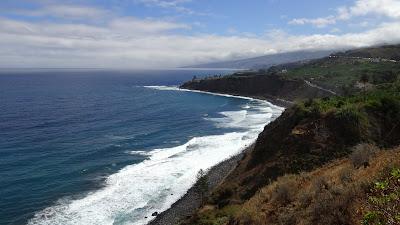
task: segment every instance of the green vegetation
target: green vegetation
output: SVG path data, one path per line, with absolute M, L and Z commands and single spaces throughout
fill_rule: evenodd
M 325 114 L 329 112 L 335 112 L 337 115 L 342 114 L 354 114 L 358 112 L 362 109 L 371 108 L 369 109 L 377 108 L 385 104 L 384 101 L 391 99 L 396 102 L 400 99 L 400 86 L 398 82 L 396 85 L 388 85 L 382 86 L 373 91 L 366 93 L 366 98 L 364 99 L 363 95 L 357 95 L 344 97 L 340 96 L 330 98 L 318 99 L 311 99 L 307 101 L 299 103 L 298 102 L 298 106 L 302 108 L 307 114 L 312 113 Z
M 381 46 L 364 48 L 351 50 L 334 54 L 332 55 L 339 56 L 351 57 L 372 58 L 377 58 L 400 61 L 400 45 L 384 45 L 386 46 Z
M 387 61 L 375 62 L 359 59 L 337 58 L 324 58 L 326 59 L 317 60 L 297 68 L 289 69 L 285 76 L 289 78 L 295 78 L 312 80 L 312 81 L 332 87 L 340 87 L 353 86 L 363 75 L 373 78 L 374 83 L 378 83 L 391 82 L 397 78 L 397 74 L 400 74 L 400 63 L 398 63 Z
M 322 59 L 277 66 L 267 71 L 262 70 L 252 73 L 270 75 L 283 76 L 293 83 L 305 85 L 301 80 L 307 80 L 311 82 L 309 86 L 318 85 L 316 92 L 324 88 L 333 90 L 342 95 L 298 102 L 278 119 L 266 127 L 259 137 L 252 151 L 245 156 L 235 170 L 215 189 L 199 211 L 191 219 L 182 223 L 190 225 L 305 224 L 360 224 L 367 225 L 400 224 L 400 148 L 387 150 L 400 144 L 400 67 L 398 50 L 400 45 L 345 52 Z M 230 77 L 239 79 L 243 76 L 251 75 L 251 72 L 242 72 Z M 315 92 L 307 96 L 315 97 Z
M 185 223 L 183 224 L 192 225 L 225 225 L 234 218 L 234 216 L 238 214 L 241 210 L 241 206 L 239 205 L 231 205 L 225 207 L 221 209 L 217 209 L 209 206 L 205 206 L 201 213 L 201 215 L 197 216 L 195 216 Z
M 385 224 L 389 225 L 396 224 L 400 224 L 400 167 L 392 167 L 389 171 L 385 171 L 379 181 L 375 182 L 368 194 L 368 201 L 367 206 L 371 211 L 366 212 L 363 218 L 362 223 L 364 225 L 381 225 Z
M 197 175 L 196 190 L 200 196 L 201 200 L 204 202 L 206 197 L 209 190 L 209 182 L 208 177 L 205 171 L 201 169 L 198 173 Z
M 383 169 L 394 163 L 399 163 L 400 155 L 400 149 L 395 153 L 388 151 L 379 151 L 378 147 L 369 143 L 375 143 L 382 148 L 399 145 L 400 115 L 400 82 L 378 85 L 364 94 L 359 93 L 351 96 L 339 96 L 321 99 L 312 99 L 297 103 L 293 111 L 293 118 L 299 118 L 294 126 L 289 132 L 304 139 L 312 129 L 320 130 L 329 129 L 339 133 L 334 133 L 335 142 L 342 141 L 346 138 L 352 140 L 345 143 L 354 143 L 354 147 L 344 151 L 350 153 L 348 159 L 326 165 L 310 173 L 305 173 L 298 169 L 298 174 L 278 177 L 276 181 L 258 187 L 258 191 L 247 199 L 239 200 L 218 196 L 205 203 L 202 209 L 185 224 L 197 225 L 258 224 L 366 224 L 399 224 L 399 211 L 390 211 L 388 207 L 399 207 L 399 198 L 400 172 L 399 167 L 390 170 L 389 175 L 383 178 L 379 176 Z M 291 166 L 304 161 L 318 163 L 318 161 L 306 161 L 316 155 L 302 156 L 300 149 L 296 148 L 299 152 L 295 160 L 289 160 Z M 232 196 L 236 190 L 234 186 L 227 185 L 218 190 L 225 196 Z M 393 223 L 386 221 L 389 210 Z M 326 154 L 333 155 L 342 150 L 338 149 Z M 363 203 L 368 201 L 369 205 L 364 207 Z M 317 157 L 326 153 L 322 150 Z M 393 185 L 397 178 L 396 190 Z M 321 144 L 329 144 L 325 140 Z M 317 139 L 308 139 L 312 142 Z M 340 131 L 345 134 L 339 135 Z M 318 130 L 317 135 L 321 135 Z
M 340 88 L 353 86 L 358 81 L 360 77 L 364 76 L 369 77 L 374 84 L 378 84 L 394 82 L 400 73 L 400 63 L 396 62 L 400 60 L 400 45 L 388 45 L 384 46 L 358 49 L 332 54 L 331 57 L 312 61 L 308 63 L 298 65 L 288 69 L 286 76 L 292 78 L 308 79 L 332 87 Z
M 344 131 L 350 137 L 364 141 L 375 141 L 381 145 L 386 146 L 388 142 L 393 142 L 394 133 L 396 129 L 400 128 L 400 83 L 398 83 L 380 85 L 364 94 L 359 94 L 345 97 L 341 96 L 321 99 L 311 99 L 307 101 L 298 103 L 296 107 L 299 109 L 299 114 L 306 118 L 317 118 L 321 117 L 332 116 L 338 120 L 335 120 L 346 128 Z M 382 124 L 385 132 L 387 132 L 384 137 L 377 137 L 373 140 L 365 139 L 370 136 L 368 132 L 375 127 L 378 119 Z

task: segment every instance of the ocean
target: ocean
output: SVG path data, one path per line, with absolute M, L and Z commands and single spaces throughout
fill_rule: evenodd
M 0 224 L 103 225 L 136 225 L 145 224 L 152 218 L 151 213 L 165 211 L 186 192 L 195 181 L 199 169 L 206 170 L 231 156 L 239 153 L 254 141 L 265 125 L 279 116 L 283 109 L 267 102 L 252 99 L 179 90 L 176 86 L 194 76 L 200 77 L 217 74 L 226 74 L 233 71 L 186 70 L 114 71 L 110 70 L 4 70 L 0 72 Z

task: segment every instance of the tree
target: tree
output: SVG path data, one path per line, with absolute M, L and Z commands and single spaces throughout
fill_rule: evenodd
M 194 75 L 192 79 L 192 81 L 193 81 L 197 80 L 197 76 Z
M 367 74 L 363 74 L 360 79 L 360 81 L 364 84 L 368 83 L 369 81 L 369 76 Z
M 360 79 L 360 82 L 363 83 L 363 88 L 364 102 L 366 99 L 366 86 L 369 81 L 369 76 L 367 74 L 363 74 Z
M 196 190 L 199 194 L 201 198 L 202 202 L 204 202 L 206 196 L 209 189 L 209 184 L 208 177 L 205 171 L 201 169 L 200 169 L 197 175 L 197 179 L 196 186 L 197 186 Z

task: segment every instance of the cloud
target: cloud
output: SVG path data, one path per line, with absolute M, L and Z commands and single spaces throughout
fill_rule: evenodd
M 338 28 L 334 28 L 329 31 L 332 33 L 338 33 L 342 31 Z
M 182 4 L 184 3 L 191 2 L 191 0 L 156 0 L 137 0 L 137 2 L 145 3 L 146 4 L 151 5 L 155 5 L 166 8 L 172 8 L 177 7 Z
M 126 17 L 124 18 L 120 18 L 112 20 L 109 24 L 110 29 L 118 31 L 118 33 L 125 33 L 138 35 L 143 34 L 156 34 L 175 30 L 184 29 L 191 29 L 191 26 L 186 24 L 164 21 L 147 19 L 143 20 L 130 17 Z
M 187 29 L 183 24 L 153 20 L 141 20 L 133 18 L 118 18 L 103 26 L 98 26 L 79 24 L 61 24 L 33 22 L 23 22 L 2 18 L 0 24 L 0 67 L 80 67 L 135 68 L 160 68 L 181 66 L 218 60 L 227 60 L 235 58 L 242 58 L 274 53 L 301 50 L 332 49 L 367 46 L 382 43 L 395 43 L 400 41 L 400 23 L 386 23 L 377 28 L 360 33 L 353 33 L 340 35 L 326 34 L 304 35 L 291 35 L 280 30 L 269 31 L 265 36 L 254 37 L 210 35 L 206 34 L 188 35 L 170 33 L 171 29 Z
M 400 19 L 400 0 L 356 0 L 352 6 L 348 7 L 343 6 L 336 9 L 336 15 L 330 15 L 330 16 L 311 19 L 305 18 L 300 18 L 294 19 L 288 22 L 288 24 L 295 25 L 303 25 L 310 24 L 317 27 L 324 27 L 335 24 L 339 21 L 344 21 L 349 20 L 355 17 L 366 16 L 370 15 L 381 16 L 392 19 Z
M 332 16 L 327 16 L 329 17 L 322 18 L 310 19 L 304 18 L 294 19 L 290 21 L 289 20 L 289 24 L 294 25 L 300 25 L 311 24 L 319 28 L 322 28 L 327 26 L 328 25 L 334 24 L 336 23 L 336 19 Z
M 57 18 L 74 19 L 97 19 L 106 17 L 110 16 L 111 12 L 107 10 L 93 7 L 80 5 L 64 4 L 50 4 L 44 6 L 37 9 L 29 10 L 18 10 L 14 13 L 19 14 L 26 16 L 41 17 L 49 16 Z
M 389 18 L 400 19 L 400 1 L 398 0 L 357 0 L 354 6 L 350 7 L 346 10 L 343 10 L 339 15 L 343 17 L 347 14 L 351 17 L 354 16 L 364 16 L 370 14 L 379 15 L 384 16 Z
M 186 7 L 182 6 L 185 3 L 191 2 L 193 0 L 136 0 L 137 3 L 141 3 L 146 5 L 147 6 L 154 6 L 163 8 L 172 9 L 178 12 L 184 13 L 187 14 L 200 14 Z
M 276 29 L 267 31 L 264 35 L 247 34 L 240 32 L 229 32 L 225 35 L 214 35 L 191 32 L 192 27 L 187 24 L 164 18 L 157 19 L 153 18 L 143 19 L 134 17 L 120 16 L 98 8 L 91 8 L 87 6 L 69 5 L 73 8 L 83 8 L 88 12 L 97 12 L 85 14 L 90 18 L 108 16 L 100 23 L 89 20 L 57 20 L 37 19 L 26 22 L 22 19 L 0 18 L 0 67 L 50 67 L 97 68 L 161 68 L 182 66 L 200 63 L 258 56 L 266 54 L 303 50 L 337 49 L 366 46 L 385 43 L 400 43 L 400 23 L 396 21 L 382 23 L 362 32 L 347 33 L 341 32 L 337 33 L 304 35 L 292 35 L 282 30 Z M 43 15 L 52 15 L 58 11 L 45 6 L 34 11 L 47 12 Z M 72 13 L 68 11 L 68 16 L 79 17 L 84 17 L 83 11 L 77 10 Z M 353 14 L 349 7 L 348 9 L 349 16 Z M 325 22 L 317 22 L 322 26 Z

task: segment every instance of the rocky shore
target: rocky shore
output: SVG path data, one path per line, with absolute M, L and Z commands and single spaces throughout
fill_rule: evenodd
M 196 189 L 196 184 L 191 188 L 190 188 L 184 196 L 179 200 L 175 203 L 167 210 L 157 215 L 148 225 L 176 225 L 182 220 L 192 215 L 201 205 L 201 199 Z M 237 164 L 243 157 L 246 153 L 252 150 L 253 145 L 246 148 L 242 153 L 232 157 L 216 165 L 209 170 L 207 174 L 209 183 L 209 190 L 211 190 L 224 180 L 224 179 L 237 165 Z
M 189 189 L 185 195 L 176 202 L 167 210 L 161 213 L 156 212 L 153 220 L 148 223 L 148 225 L 177 225 L 181 221 L 190 217 L 201 205 L 201 199 L 195 185 Z M 243 159 L 246 154 L 254 149 L 254 144 L 244 149 L 242 153 L 232 157 L 212 167 L 207 173 L 209 184 L 209 191 L 215 189 L 237 166 L 239 161 Z M 243 96 L 268 101 L 275 105 L 286 108 L 292 106 L 293 102 L 276 97 L 253 94 L 244 94 L 240 95 L 236 93 L 219 91 L 209 91 L 212 93 L 217 93 L 230 94 L 234 96 Z M 179 88 L 191 90 L 197 90 L 199 89 L 188 86 L 189 82 Z

